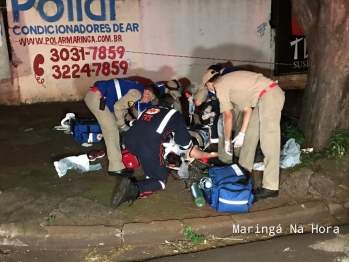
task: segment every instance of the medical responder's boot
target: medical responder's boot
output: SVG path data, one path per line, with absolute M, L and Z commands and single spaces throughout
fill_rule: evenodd
M 271 190 L 263 188 L 259 188 L 253 193 L 255 194 L 255 198 L 254 202 L 257 202 L 259 200 L 268 198 L 273 197 L 278 197 L 279 195 L 279 191 L 277 190 Z
M 118 207 L 123 203 L 131 200 L 133 202 L 132 203 L 138 198 L 139 194 L 139 189 L 136 183 L 132 182 L 129 178 L 123 178 L 120 183 L 119 189 L 114 196 L 111 204 L 113 208 L 117 208 Z

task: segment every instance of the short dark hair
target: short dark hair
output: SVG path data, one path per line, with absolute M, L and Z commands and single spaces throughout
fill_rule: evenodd
M 222 69 L 222 65 L 219 63 L 212 65 L 206 70 L 213 70 L 217 72 L 218 72 Z
M 158 89 L 155 84 L 148 84 L 144 86 L 144 90 L 147 90 L 151 92 L 156 96 L 154 97 L 158 97 L 159 95 Z
M 159 97 L 159 105 L 162 104 L 166 104 L 164 105 L 171 106 L 173 103 L 174 105 L 174 99 L 171 94 L 167 93 L 164 94 Z
M 222 74 L 218 73 L 216 74 L 211 78 L 206 82 L 208 82 L 212 83 L 216 81 L 221 75 Z

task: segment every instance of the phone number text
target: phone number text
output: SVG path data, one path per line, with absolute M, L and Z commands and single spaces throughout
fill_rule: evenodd
M 107 76 L 113 75 L 114 76 L 121 74 L 127 74 L 128 66 L 128 62 L 124 60 L 120 61 L 114 61 L 110 63 L 109 62 L 97 63 L 87 64 L 81 65 L 77 64 L 69 65 L 61 65 L 63 66 L 53 65 L 52 69 L 55 73 L 51 76 L 56 79 L 61 79 L 80 78 L 82 74 L 86 75 L 87 77 L 96 76 L 102 75 Z
M 106 59 L 111 60 L 118 59 L 122 59 L 125 53 L 125 46 L 112 46 L 108 47 L 104 46 L 93 46 L 88 48 L 78 47 L 71 48 L 70 50 L 67 48 L 63 48 L 59 50 L 53 47 L 50 51 L 51 55 L 50 59 L 52 62 L 65 61 L 71 60 L 76 62 L 78 61 L 85 60 L 86 56 L 92 55 L 92 60 L 104 60 Z

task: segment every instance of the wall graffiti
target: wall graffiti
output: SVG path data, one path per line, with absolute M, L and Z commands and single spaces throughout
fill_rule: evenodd
M 264 36 L 266 28 L 268 25 L 265 21 L 264 23 L 263 23 L 257 27 L 257 32 L 260 36 L 260 37 Z

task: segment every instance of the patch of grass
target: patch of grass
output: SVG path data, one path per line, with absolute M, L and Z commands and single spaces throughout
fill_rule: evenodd
M 198 244 L 206 242 L 205 241 L 205 237 L 203 235 L 199 235 L 195 233 L 193 227 L 189 225 L 187 226 L 186 226 L 183 232 L 184 236 L 189 240 L 191 240 L 194 244 Z
M 48 218 L 48 221 L 51 223 L 53 223 L 55 219 L 55 216 L 51 214 L 50 214 Z
M 329 146 L 325 151 L 326 156 L 335 160 L 337 163 L 343 160 L 343 159 L 347 154 L 349 150 L 349 130 L 345 129 L 338 129 L 333 132 L 333 133 L 331 137 Z
M 325 150 L 318 152 L 305 153 L 301 153 L 301 157 L 300 159 L 302 163 L 293 167 L 292 167 L 287 170 L 291 172 L 296 172 L 303 168 L 307 168 L 317 173 L 324 173 L 324 167 L 319 163 L 321 159 L 327 158 L 335 160 L 338 163 L 342 161 L 348 154 L 349 150 L 349 129 L 338 129 L 333 132 L 330 141 L 329 146 Z M 298 132 L 288 126 L 289 134 L 295 134 Z M 302 142 L 306 144 L 306 139 Z M 302 139 L 299 140 L 302 141 Z
M 320 159 L 326 158 L 326 154 L 322 152 L 313 152 L 309 153 L 301 153 L 301 158 L 300 156 L 301 163 L 292 167 L 287 169 L 290 173 L 293 173 L 298 171 L 302 169 L 303 168 L 307 168 L 317 173 L 322 173 L 324 172 L 324 168 L 319 162 Z
M 323 168 L 321 164 L 318 163 L 318 160 L 325 158 L 327 156 L 322 152 L 312 152 L 304 153 L 302 152 L 300 157 L 301 163 L 292 167 L 287 169 L 289 172 L 293 173 L 298 171 L 302 169 L 303 168 L 307 168 L 315 172 L 319 172 L 319 173 L 323 172 Z M 306 138 L 305 137 L 303 133 L 295 126 L 289 123 L 285 123 L 281 125 L 281 130 L 287 140 L 293 138 L 295 139 L 295 142 L 299 144 L 301 148 L 305 148 L 307 144 Z

